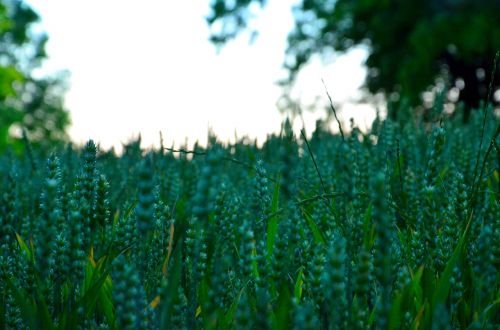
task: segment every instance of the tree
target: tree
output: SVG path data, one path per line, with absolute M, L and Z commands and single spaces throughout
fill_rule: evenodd
M 441 84 L 451 91 L 449 95 L 451 101 L 462 101 L 468 115 L 470 109 L 477 108 L 482 100 L 486 99 L 489 79 L 492 72 L 495 54 L 500 48 L 500 0 L 303 0 L 294 8 L 295 26 L 288 37 L 288 46 L 284 65 L 289 73 L 286 84 L 292 84 L 299 71 L 315 54 L 327 59 L 333 51 L 344 52 L 357 45 L 366 45 L 368 49 L 366 87 L 373 94 L 382 92 L 388 100 L 396 102 L 405 99 L 413 105 L 422 104 L 422 94 Z M 206 19 L 211 28 L 211 41 L 216 44 L 224 44 L 246 28 L 250 15 L 251 4 L 266 5 L 263 0 L 215 0 L 210 3 L 212 11 Z M 497 67 L 496 76 L 500 72 Z M 496 88 L 499 82 L 496 78 Z
M 19 148 L 21 135 L 20 131 L 25 130 L 31 141 L 36 144 L 52 144 L 67 140 L 66 129 L 69 124 L 69 117 L 63 106 L 63 95 L 65 90 L 64 79 L 60 74 L 54 77 L 40 76 L 36 71 L 47 57 L 45 46 L 48 39 L 44 33 L 37 33 L 34 29 L 39 19 L 38 14 L 23 2 L 18 0 L 0 0 L 0 150 L 4 149 L 8 144 Z

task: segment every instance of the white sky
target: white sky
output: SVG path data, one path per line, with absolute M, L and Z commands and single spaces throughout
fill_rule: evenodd
M 48 53 L 50 58 L 44 69 L 50 71 L 65 69 L 71 71 L 70 88 L 66 96 L 66 104 L 72 119 L 71 138 L 80 143 L 91 138 L 97 141 L 105 148 L 112 146 L 118 147 L 141 132 L 144 147 L 158 143 L 161 130 L 166 144 L 200 141 L 205 142 L 209 126 L 224 141 L 233 140 L 236 131 L 239 137 L 246 135 L 263 140 L 268 133 L 278 131 L 283 118 L 275 106 L 281 91 L 274 83 L 284 75 L 281 70 L 286 44 L 286 37 L 293 25 L 290 0 L 271 1 L 252 24 L 259 29 L 260 34 L 254 44 L 248 45 L 248 35 L 243 35 L 223 48 L 219 55 L 208 39 L 209 30 L 205 21 L 209 0 L 189 0 L 177 1 L 155 0 L 28 0 L 29 4 L 42 16 L 42 29 L 49 34 Z M 365 72 L 361 65 L 366 56 L 365 50 L 357 49 L 326 67 L 317 62 L 312 63 L 300 76 L 295 93 L 309 101 L 316 95 L 327 99 L 320 79 L 324 79 L 335 102 L 342 105 L 344 120 L 355 115 L 360 122 L 372 120 L 365 115 L 371 111 L 369 106 L 356 106 L 348 101 L 358 96 L 357 90 L 363 81 Z M 305 114 L 306 125 L 311 132 L 316 118 L 325 116 L 323 111 Z

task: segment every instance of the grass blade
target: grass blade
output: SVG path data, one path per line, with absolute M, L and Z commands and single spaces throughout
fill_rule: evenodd
M 267 253 L 267 257 L 270 258 L 272 254 L 277 233 L 278 227 L 278 218 L 279 196 L 280 187 L 278 181 L 278 179 L 276 184 L 275 182 L 273 196 L 271 206 L 271 213 L 272 215 L 268 221 L 267 232 L 267 239 L 266 243 Z

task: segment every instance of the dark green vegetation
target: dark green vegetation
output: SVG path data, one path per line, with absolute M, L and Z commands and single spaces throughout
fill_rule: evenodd
M 122 156 L 100 150 L 90 140 L 82 150 L 69 146 L 49 152 L 29 147 L 21 158 L 10 153 L 0 156 L 0 323 L 8 329 L 226 329 L 321 329 L 413 328 L 420 329 L 498 329 L 500 325 L 500 264 L 499 145 L 500 120 L 488 112 L 473 112 L 469 125 L 463 127 L 461 118 L 446 119 L 439 104 L 434 108 L 435 121 L 426 123 L 410 115 L 402 122 L 377 119 L 368 133 L 361 133 L 355 126 L 346 136 L 331 134 L 320 121 L 308 141 L 304 135 L 294 136 L 287 122 L 279 136 L 270 136 L 261 148 L 243 141 L 227 146 L 211 137 L 207 148 L 196 147 L 190 154 L 166 149 L 142 151 L 138 141 L 128 144 Z
M 422 92 L 429 90 L 440 81 L 459 92 L 458 100 L 465 104 L 466 114 L 472 108 L 477 108 L 487 91 L 487 74 L 492 71 L 493 57 L 500 47 L 500 1 L 496 0 L 304 0 L 298 2 L 294 12 L 296 27 L 289 33 L 285 64 L 290 76 L 284 82 L 286 86 L 292 84 L 301 68 L 313 57 L 320 54 L 327 62 L 333 57 L 333 51 L 344 52 L 357 45 L 365 45 L 370 52 L 366 64 L 368 71 L 366 86 L 371 93 L 384 92 L 388 101 L 405 100 L 415 107 L 422 104 Z M 266 0 L 210 0 L 212 11 L 207 20 L 212 29 L 212 41 L 216 44 L 224 44 L 246 28 L 248 21 L 253 17 L 251 8 L 256 4 L 265 5 Z M 500 75 L 500 68 L 495 74 Z
M 67 141 L 66 129 L 69 124 L 69 114 L 64 110 L 62 96 L 65 89 L 63 76 L 59 74 L 51 77 L 46 76 L 42 77 L 35 73 L 47 57 L 45 50 L 45 45 L 48 39 L 46 35 L 36 31 L 36 25 L 39 19 L 38 15 L 22 1 L 16 0 L 0 0 L 0 152 L 4 151 L 7 145 L 12 146 L 18 150 L 22 148 L 22 139 L 21 130 L 24 129 L 26 134 L 34 144 L 52 145 L 58 142 Z

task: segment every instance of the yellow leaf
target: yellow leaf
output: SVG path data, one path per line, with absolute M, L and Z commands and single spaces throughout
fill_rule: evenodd
M 198 317 L 201 313 L 201 306 L 198 306 L 196 310 L 195 317 Z
M 94 269 L 96 267 L 96 263 L 94 259 L 94 251 L 93 246 L 91 246 L 89 256 L 89 260 L 91 263 Z
M 168 250 L 167 255 L 163 264 L 162 270 L 165 277 L 167 276 L 168 268 L 168 263 L 172 252 L 174 235 L 174 223 L 175 222 L 171 221 L 170 228 L 170 234 L 168 246 Z
M 150 307 L 154 309 L 154 307 L 155 309 L 160 301 L 160 295 L 158 295 L 151 301 L 150 306 Z

